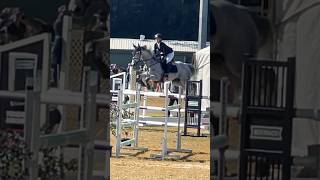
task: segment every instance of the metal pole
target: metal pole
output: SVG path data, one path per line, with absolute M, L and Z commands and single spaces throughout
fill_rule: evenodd
M 137 87 L 135 101 L 137 104 L 135 108 L 135 114 L 134 118 L 135 116 L 134 131 L 134 147 L 137 148 L 138 146 L 138 140 L 139 134 L 138 136 L 139 126 L 139 120 L 140 116 L 139 118 L 140 104 L 140 93 L 141 85 L 138 83 L 136 83 L 136 89 Z
M 176 149 L 179 150 L 181 150 L 181 131 L 180 127 L 181 119 L 181 100 L 182 88 L 183 87 L 179 86 L 179 93 L 178 104 L 180 104 L 180 105 L 178 109 L 178 125 L 177 140 Z
M 32 180 L 37 179 L 38 175 L 38 165 L 39 155 L 40 123 L 39 111 L 40 109 L 40 92 L 38 92 L 27 90 L 26 92 L 26 96 L 25 100 L 26 104 L 25 117 L 26 115 L 25 137 L 27 144 L 30 149 L 34 154 L 31 159 L 26 162 L 27 163 L 26 165 L 29 169 L 29 179 Z
M 127 74 L 125 72 L 123 75 L 122 82 L 122 86 L 123 88 L 121 89 L 125 90 L 126 88 L 126 78 Z
M 167 147 L 167 130 L 168 126 L 167 128 L 168 118 L 168 110 L 169 112 L 168 107 L 168 83 L 170 82 L 165 82 L 164 84 L 165 92 L 164 90 L 165 94 L 165 121 L 164 134 L 162 148 L 163 146 L 162 153 L 162 160 L 164 160 L 166 155 L 167 155 L 168 152 Z
M 82 90 L 81 94 L 82 102 L 80 112 L 81 110 L 80 119 L 80 128 L 84 128 L 86 127 L 85 116 L 85 111 L 87 107 L 86 101 L 87 95 L 88 91 L 87 93 L 88 75 L 88 71 L 91 69 L 88 67 L 84 67 L 84 72 L 82 76 L 83 80 L 82 86 L 81 89 Z M 85 180 L 85 176 L 84 172 L 85 170 L 86 148 L 86 144 L 84 143 L 82 144 L 80 144 L 79 152 L 78 157 L 79 157 L 78 166 L 78 172 L 77 176 L 79 180 Z
M 136 81 L 136 71 L 134 71 L 132 66 L 130 66 L 129 69 L 129 74 L 130 78 L 128 86 L 129 91 L 130 90 L 134 90 L 135 88 L 136 87 L 132 87 L 135 85 Z
M 206 47 L 207 36 L 208 22 L 208 0 L 200 0 L 199 20 L 199 24 L 198 41 L 198 49 L 202 49 Z
M 119 157 L 120 156 L 121 142 L 121 132 L 122 126 L 121 128 L 122 114 L 122 103 L 123 91 L 121 86 L 119 91 L 118 98 L 118 107 L 119 113 L 118 117 L 119 116 L 116 121 L 116 157 Z
M 220 82 L 220 102 L 221 110 L 219 120 L 219 134 L 227 137 L 227 117 L 226 110 L 228 98 L 228 78 L 222 78 Z M 225 175 L 225 157 L 224 152 L 225 154 L 225 149 L 223 148 L 219 148 L 219 153 L 218 172 L 218 180 L 223 180 Z
M 96 99 L 97 89 L 98 75 L 96 71 L 89 71 L 88 74 L 87 82 L 85 88 L 86 93 L 85 94 L 85 115 L 84 117 L 85 127 L 87 130 L 87 135 L 88 141 L 85 145 L 84 158 L 84 173 L 83 171 L 84 177 L 85 175 L 84 180 L 90 180 L 93 178 L 94 160 L 93 162 L 94 155 L 94 151 L 95 129 L 95 124 L 97 115 L 96 112 Z

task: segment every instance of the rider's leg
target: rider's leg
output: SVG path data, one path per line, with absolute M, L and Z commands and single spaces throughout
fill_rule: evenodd
M 174 52 L 170 53 L 166 56 L 166 62 L 167 64 L 171 63 L 172 59 L 173 61 L 174 56 Z
M 169 71 L 170 73 L 171 63 L 174 57 L 174 52 L 170 53 L 166 56 L 166 61 L 167 65 L 166 69 L 168 73 Z
M 164 60 L 161 62 L 161 66 L 162 68 L 164 73 L 168 73 L 167 72 L 166 60 Z

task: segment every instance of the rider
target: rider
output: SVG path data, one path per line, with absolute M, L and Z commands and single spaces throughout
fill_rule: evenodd
M 157 57 L 160 56 L 161 58 L 161 64 L 164 71 L 164 73 L 168 73 L 169 71 L 167 64 L 170 64 L 174 57 L 174 53 L 173 49 L 165 44 L 162 40 L 163 39 L 161 34 L 159 33 L 158 33 L 153 37 L 155 37 L 156 43 L 154 45 L 154 53 Z
M 21 8 L 15 8 L 13 14 L 10 18 L 12 22 L 8 25 L 7 30 L 9 34 L 13 34 L 14 36 L 12 37 L 14 37 L 13 41 L 23 39 L 25 36 L 26 30 L 27 32 L 27 28 L 26 26 L 23 22 L 24 14 Z

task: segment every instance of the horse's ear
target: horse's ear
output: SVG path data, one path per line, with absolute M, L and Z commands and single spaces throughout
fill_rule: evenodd
M 141 47 L 139 43 L 138 42 L 138 47 Z
M 136 50 L 137 46 L 134 44 L 133 45 L 133 46 Z

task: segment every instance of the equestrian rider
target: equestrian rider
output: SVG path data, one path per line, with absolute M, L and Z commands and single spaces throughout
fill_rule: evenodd
M 19 40 L 25 38 L 25 34 L 27 30 L 27 28 L 25 24 L 23 22 L 24 14 L 21 8 L 16 8 L 13 10 L 13 14 L 10 18 L 12 22 L 7 26 L 7 30 L 9 34 L 12 34 L 13 41 Z
M 164 73 L 168 73 L 169 71 L 167 64 L 169 65 L 172 61 L 174 57 L 174 53 L 173 49 L 165 44 L 162 40 L 163 39 L 161 34 L 159 33 L 158 33 L 153 37 L 155 37 L 156 43 L 154 45 L 154 53 L 156 56 L 161 58 L 161 65 L 163 69 Z

